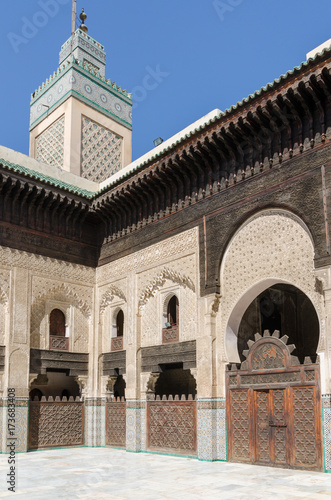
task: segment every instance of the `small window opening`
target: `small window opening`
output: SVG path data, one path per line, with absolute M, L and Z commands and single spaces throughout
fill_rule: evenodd
M 116 320 L 116 331 L 117 337 L 121 337 L 123 336 L 124 322 L 124 314 L 122 310 L 120 310 L 117 315 Z
M 178 306 L 179 306 L 177 297 L 174 295 L 169 301 L 167 309 L 167 325 L 168 327 L 172 326 L 176 326 L 178 323 Z
M 65 316 L 63 312 L 61 310 L 57 309 L 53 309 L 50 314 L 49 322 L 50 326 L 50 335 L 53 336 L 65 336 Z

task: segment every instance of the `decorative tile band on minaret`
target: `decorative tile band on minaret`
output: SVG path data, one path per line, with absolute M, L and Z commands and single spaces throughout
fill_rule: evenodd
M 98 182 L 103 181 L 131 162 L 132 100 L 132 95 L 105 77 L 106 53 L 103 46 L 87 34 L 87 27 L 85 23 L 87 16 L 83 9 L 80 16 L 82 23 L 70 38 L 62 45 L 59 58 L 61 66 L 31 95 L 30 112 L 30 155 L 39 160 Z M 86 138 L 88 124 L 89 141 L 88 148 Z

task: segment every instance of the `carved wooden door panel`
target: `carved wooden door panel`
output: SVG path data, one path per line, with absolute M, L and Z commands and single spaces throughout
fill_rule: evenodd
M 273 390 L 254 390 L 254 412 L 255 434 L 255 459 L 256 463 L 271 465 L 282 465 L 286 466 L 289 462 L 287 450 L 287 422 L 285 409 L 286 407 L 286 393 L 285 389 L 277 389 Z
M 269 419 L 271 418 L 270 411 L 270 406 L 269 402 L 270 398 L 270 391 L 266 390 L 256 390 L 254 393 L 254 405 L 255 413 L 254 417 L 255 425 L 255 444 L 256 462 L 266 464 L 270 464 L 271 460 L 270 454 L 271 444 L 271 429 L 269 426 Z
M 255 342 L 248 341 L 249 350 L 243 352 L 247 360 L 239 364 L 229 365 L 226 373 L 228 457 L 230 461 L 246 462 L 273 466 L 317 470 L 322 470 L 322 435 L 320 373 L 318 362 L 313 363 L 310 358 L 306 358 L 304 364 L 300 364 L 299 360 L 290 354 L 296 346 L 287 346 L 288 337 L 279 338 L 279 332 L 274 332 L 272 337 L 267 330 L 262 338 L 258 333 Z

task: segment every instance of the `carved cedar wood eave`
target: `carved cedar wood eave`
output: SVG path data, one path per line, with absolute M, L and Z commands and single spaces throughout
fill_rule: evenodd
M 99 195 L 93 207 L 105 220 L 105 243 L 111 242 L 129 233 L 176 212 L 249 177 L 253 174 L 264 173 L 274 166 L 282 164 L 294 157 L 329 141 L 331 136 L 325 136 L 331 120 L 331 91 L 330 60 L 324 60 L 318 64 L 307 69 L 284 82 L 280 83 L 237 109 L 220 118 L 161 158 L 142 168 L 138 172 Z M 106 219 L 110 213 L 114 217 Z
M 96 215 L 89 212 L 90 203 L 87 199 L 59 188 L 49 186 L 35 180 L 27 180 L 24 176 L 9 171 L 0 164 L 0 245 L 7 246 L 21 250 L 95 267 L 99 256 L 100 246 L 96 244 L 98 240 L 98 226 L 99 220 Z
M 304 365 L 300 365 L 298 359 L 290 355 L 295 346 L 286 346 L 287 336 L 280 339 L 271 336 L 261 338 L 257 333 L 257 342 L 249 341 L 250 349 L 246 351 L 247 357 L 245 363 L 231 365 L 226 373 L 227 426 L 228 438 L 228 455 L 230 461 L 252 463 L 271 466 L 312 470 L 322 470 L 322 432 L 320 375 L 319 364 L 313 362 L 307 357 Z
M 238 191 L 244 198 L 260 181 L 271 184 L 280 180 L 271 175 L 277 168 L 282 176 L 286 176 L 298 159 L 307 165 L 309 155 L 315 165 L 325 163 L 324 152 L 331 143 L 331 64 L 330 51 L 298 70 L 232 109 L 159 158 L 142 167 L 136 172 L 90 200 L 58 188 L 49 188 L 45 183 L 31 179 L 0 166 L 0 244 L 7 246 L 95 267 L 142 247 L 173 232 L 201 223 L 201 218 L 222 202 L 231 205 Z M 202 289 L 209 293 L 218 288 L 214 282 L 202 283 Z M 138 236 L 144 227 L 149 226 L 148 235 Z M 204 204 L 211 201 L 210 207 Z

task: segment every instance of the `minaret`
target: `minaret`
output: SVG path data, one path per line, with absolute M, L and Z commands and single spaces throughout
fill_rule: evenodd
M 132 96 L 105 77 L 106 54 L 103 46 L 87 34 L 88 29 L 85 24 L 87 16 L 83 9 L 80 17 L 82 24 L 61 48 L 59 60 L 59 68 L 31 95 L 30 124 L 30 155 L 40 161 L 58 167 L 94 181 L 101 182 L 131 162 L 132 140 Z

